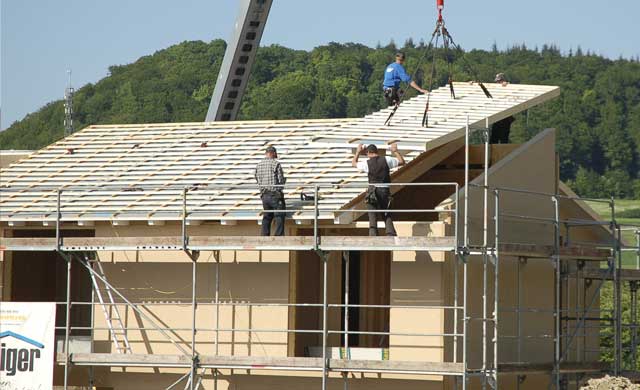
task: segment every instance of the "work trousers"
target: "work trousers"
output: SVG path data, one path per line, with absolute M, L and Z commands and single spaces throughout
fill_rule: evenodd
M 379 219 L 384 219 L 386 235 L 389 236 L 395 236 L 397 235 L 395 230 L 391 214 L 390 212 L 382 212 L 380 211 L 390 209 L 391 197 L 390 188 L 378 187 L 374 189 L 372 188 L 368 191 L 375 191 L 376 204 L 367 203 L 367 210 L 378 210 L 378 212 L 368 212 L 369 222 L 369 236 L 377 236 L 377 223 Z
M 386 102 L 388 106 L 394 106 L 399 103 L 401 98 L 404 93 L 405 92 L 401 89 L 397 88 L 385 88 L 384 91 L 384 97 Z
M 262 236 L 271 236 L 271 225 L 273 220 L 275 219 L 275 236 L 284 236 L 285 217 L 286 213 L 285 211 L 286 207 L 284 197 L 282 193 L 278 191 L 266 191 L 261 196 L 264 211 L 261 228 L 261 232 Z M 280 210 L 274 212 L 273 210 Z
M 489 143 L 492 144 L 507 144 L 509 143 L 509 139 L 510 129 L 508 128 L 494 128 L 496 129 L 492 129 Z

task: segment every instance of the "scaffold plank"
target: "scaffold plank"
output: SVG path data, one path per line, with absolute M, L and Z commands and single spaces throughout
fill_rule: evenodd
M 142 237 L 61 237 L 60 246 L 61 251 L 74 252 L 109 250 L 115 251 L 122 250 L 146 250 L 151 251 L 180 250 L 253 250 L 270 251 L 293 250 L 311 250 L 318 249 L 327 251 L 348 249 L 353 250 L 380 251 L 401 250 L 412 251 L 453 251 L 455 247 L 454 237 L 391 237 L 383 236 L 379 237 L 359 236 L 331 236 L 321 237 L 317 246 L 313 236 L 295 236 L 273 237 L 249 236 L 189 236 L 185 247 L 181 236 L 153 237 Z M 2 238 L 0 242 L 0 250 L 9 251 L 51 251 L 56 250 L 56 238 Z
M 329 359 L 328 370 L 336 372 L 361 372 L 390 373 L 453 375 L 462 375 L 464 371 L 464 364 L 447 362 L 405 361 L 381 360 L 357 360 Z M 203 355 L 198 358 L 200 368 L 272 370 L 281 370 L 290 369 L 304 371 L 322 371 L 322 359 L 307 357 L 269 357 L 247 356 L 215 356 Z M 184 355 L 152 354 L 75 353 L 74 353 L 70 357 L 70 364 L 78 366 L 134 367 L 153 367 L 184 368 L 191 367 L 191 357 Z M 499 363 L 498 368 L 498 374 L 503 375 L 550 374 L 554 369 L 553 363 Z M 564 374 L 604 372 L 610 368 L 609 364 L 598 362 L 565 362 L 560 364 L 560 372 Z M 65 361 L 64 353 L 57 353 L 57 364 L 63 365 Z
M 554 363 L 500 363 L 498 366 L 498 370 L 500 374 L 518 375 L 535 374 L 548 374 L 554 371 Z M 602 372 L 610 369 L 610 365 L 606 363 L 596 362 L 564 362 L 560 364 L 560 373 L 565 374 L 576 373 L 585 373 Z
M 181 236 L 142 236 L 138 237 L 62 237 L 60 243 L 60 250 L 74 252 L 105 250 L 146 250 L 150 251 L 179 250 L 254 250 L 268 251 L 291 250 L 311 250 L 318 249 L 327 251 L 346 250 L 377 251 L 455 251 L 456 245 L 454 237 L 440 237 L 340 236 L 320 236 L 317 245 L 314 236 L 285 236 L 281 237 L 241 236 L 189 236 L 185 247 Z M 0 238 L 0 251 L 21 251 L 25 250 L 42 251 L 56 251 L 56 238 L 31 237 L 33 238 Z M 536 258 L 550 258 L 553 254 L 553 247 L 545 245 L 504 243 L 499 245 L 499 255 L 506 256 Z M 612 255 L 609 250 L 585 247 L 562 247 L 560 254 L 562 258 L 603 261 Z M 624 274 L 629 278 L 638 277 L 640 271 L 624 270 Z M 594 273 L 594 278 L 600 275 Z
M 605 269 L 595 269 L 586 268 L 582 270 L 582 275 L 585 279 L 604 280 L 614 280 L 614 274 Z M 640 270 L 636 269 L 620 269 L 619 280 L 624 281 L 640 281 Z
M 461 375 L 465 366 L 461 363 L 406 361 L 372 360 L 351 360 L 329 359 L 328 370 L 339 372 L 372 372 L 383 373 L 387 372 L 398 373 L 454 375 Z M 274 370 L 293 369 L 303 371 L 322 371 L 322 359 L 307 357 L 268 357 L 246 356 L 215 356 L 203 355 L 198 358 L 200 368 Z M 70 364 L 78 366 L 137 367 L 161 367 L 182 368 L 191 367 L 191 360 L 189 356 L 183 355 L 149 354 L 76 353 L 75 353 L 70 355 Z M 62 353 L 57 354 L 57 364 L 64 364 L 66 356 Z
M 551 258 L 555 253 L 554 247 L 549 245 L 523 244 L 519 243 L 501 243 L 498 248 L 500 256 L 509 256 L 531 258 Z M 587 260 L 602 261 L 612 256 L 611 251 L 606 249 L 602 249 L 589 247 L 571 246 L 562 246 L 559 254 L 561 258 Z

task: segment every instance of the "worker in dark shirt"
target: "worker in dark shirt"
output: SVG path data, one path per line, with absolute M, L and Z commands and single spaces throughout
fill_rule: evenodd
M 406 71 L 403 65 L 405 61 L 405 54 L 401 52 L 398 52 L 395 57 L 395 62 L 388 65 L 385 71 L 383 85 L 384 96 L 387 103 L 390 106 L 399 104 L 403 92 L 400 88 L 401 81 L 407 83 L 412 87 L 421 93 L 427 93 L 428 91 L 417 85 Z
M 491 144 L 505 144 L 509 143 L 509 138 L 511 126 L 515 119 L 512 115 L 499 121 L 494 123 L 491 128 L 491 132 L 490 141 Z M 495 82 L 500 84 L 505 88 L 509 83 L 505 77 L 504 73 L 498 73 L 495 78 Z
M 352 166 L 363 172 L 368 174 L 368 181 L 370 185 L 367 192 L 366 201 L 368 210 L 372 210 L 368 213 L 369 221 L 369 236 L 377 236 L 377 220 L 384 216 L 386 236 L 397 236 L 393 223 L 391 213 L 384 210 L 389 210 L 391 202 L 391 192 L 388 185 L 380 185 L 391 182 L 390 175 L 390 170 L 406 164 L 404 158 L 398 151 L 396 144 L 391 144 L 389 150 L 393 153 L 394 157 L 384 157 L 379 155 L 378 149 L 375 145 L 371 144 L 366 149 L 368 161 L 359 161 L 359 156 L 365 149 L 364 145 L 358 145 L 356 152 L 352 160 Z

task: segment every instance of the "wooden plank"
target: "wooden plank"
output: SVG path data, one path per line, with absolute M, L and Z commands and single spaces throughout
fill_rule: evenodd
M 182 355 L 154 354 L 122 354 L 100 353 L 72 353 L 70 356 L 70 361 L 72 365 L 91 366 L 128 367 L 190 367 L 191 363 L 190 356 Z M 63 365 L 66 360 L 64 353 L 57 353 L 56 360 L 59 365 Z
M 325 250 L 339 250 L 343 249 L 377 251 L 404 250 L 432 250 L 436 251 L 447 250 L 452 250 L 455 244 L 453 237 L 392 237 L 382 236 L 378 237 L 360 236 L 327 236 L 321 238 L 319 248 Z M 314 236 L 296 236 L 274 237 L 248 236 L 191 236 L 188 240 L 187 248 L 193 250 L 311 250 L 315 248 Z M 61 246 L 64 251 L 109 250 L 182 250 L 182 238 L 178 236 L 155 237 L 66 237 L 61 239 Z M 2 238 L 0 249 L 5 251 L 32 250 L 50 251 L 55 249 L 55 238 Z
M 508 256 L 534 258 L 549 258 L 554 255 L 554 247 L 550 245 L 522 244 L 515 243 L 501 243 L 498 248 L 500 256 Z M 560 258 L 602 261 L 612 256 L 610 250 L 608 250 L 586 247 L 570 246 L 572 247 L 560 247 Z
M 460 375 L 463 371 L 465 366 L 461 363 L 375 360 L 350 360 L 330 359 L 328 366 L 330 371 L 345 372 L 402 372 L 423 374 Z M 200 355 L 199 360 L 199 368 L 228 368 L 266 370 L 290 369 L 322 371 L 322 359 L 307 357 L 268 357 L 246 356 L 222 356 Z M 98 353 L 75 353 L 70 355 L 70 364 L 78 366 L 138 367 L 190 367 L 191 363 L 190 357 L 185 355 L 149 354 L 120 354 Z M 57 353 L 56 360 L 57 365 L 63 365 L 65 361 L 64 353 Z
M 461 375 L 464 371 L 464 363 L 440 362 L 373 360 L 350 360 L 330 359 L 328 365 L 329 371 L 340 372 L 372 372 L 383 373 L 387 372 L 419 374 Z M 262 370 L 295 369 L 303 371 L 322 371 L 322 359 L 305 357 L 267 357 L 245 356 L 219 356 L 201 355 L 199 359 L 199 368 L 238 368 Z M 190 367 L 191 363 L 190 357 L 185 355 L 148 354 L 74 353 L 70 355 L 70 364 L 80 366 L 135 367 Z M 497 368 L 500 375 L 550 374 L 554 368 L 553 363 L 500 363 Z M 566 362 L 560 364 L 560 372 L 564 374 L 577 373 L 591 373 L 602 372 L 611 368 L 609 364 L 597 362 Z M 65 356 L 62 352 L 56 355 L 56 363 L 62 366 L 65 362 Z
M 321 237 L 320 244 L 321 249 L 326 250 L 341 250 L 345 249 L 354 250 L 372 251 L 383 250 L 390 250 L 429 251 L 427 250 L 440 251 L 453 250 L 455 246 L 454 237 L 398 237 L 380 236 L 376 237 L 360 236 L 328 236 Z
M 498 368 L 499 373 L 504 374 L 518 375 L 519 374 L 550 374 L 554 369 L 553 363 L 499 363 Z M 601 372 L 610 369 L 610 365 L 605 363 L 595 362 L 565 362 L 560 364 L 560 372 L 564 374 L 575 373 L 584 373 Z
M 309 369 L 322 370 L 322 358 L 296 357 L 261 357 L 249 356 L 245 357 L 241 356 L 201 356 L 200 363 L 203 368 L 233 368 L 244 367 L 250 369 L 266 369 L 270 368 L 275 369 L 285 367 L 290 367 L 300 369 Z
M 521 146 L 521 144 L 491 144 L 489 153 L 491 166 Z M 469 165 L 480 165 L 484 166 L 484 145 L 470 145 L 469 150 Z M 464 169 L 465 155 L 465 151 L 462 147 L 454 153 L 448 158 L 442 162 L 442 164 L 449 165 L 461 165 Z
M 384 251 L 400 250 L 415 251 L 449 251 L 455 248 L 454 237 L 414 237 L 324 236 L 320 238 L 319 248 L 327 251 L 348 249 L 353 250 Z M 188 249 L 201 250 L 310 250 L 315 247 L 314 236 L 263 237 L 259 236 L 189 236 Z M 178 236 L 169 236 L 165 237 L 62 237 L 62 249 L 69 251 L 96 250 L 182 250 L 182 238 Z M 499 255 L 506 256 L 537 258 L 550 258 L 553 254 L 553 247 L 546 245 L 504 243 L 499 245 Z M 55 250 L 55 238 L 33 237 L 35 238 L 1 238 L 0 243 L 0 250 L 8 251 L 25 250 Z M 602 261 L 611 256 L 610 251 L 585 247 L 562 247 L 560 254 L 562 258 Z M 623 270 L 623 276 L 629 280 L 639 280 L 640 271 L 632 270 Z M 597 278 L 600 274 L 594 273 L 592 277 Z
M 371 371 L 383 373 L 386 371 L 401 372 L 444 374 L 462 374 L 464 370 L 464 364 L 460 363 L 439 362 L 404 361 L 382 360 L 377 361 L 367 360 L 346 360 L 330 359 L 329 368 L 335 371 L 358 372 L 371 372 Z
M 613 280 L 613 273 L 607 270 L 603 269 L 594 269 L 586 268 L 582 270 L 582 275 L 585 279 L 608 280 Z M 640 270 L 634 269 L 620 269 L 619 279 L 623 281 L 640 281 Z

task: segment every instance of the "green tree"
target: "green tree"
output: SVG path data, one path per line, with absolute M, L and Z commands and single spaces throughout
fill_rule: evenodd
M 609 196 L 612 192 L 626 197 L 639 197 L 640 165 L 640 65 L 639 61 L 620 59 L 612 60 L 578 49 L 571 55 L 564 55 L 553 45 L 532 49 L 522 43 L 501 51 L 496 47 L 489 51 L 452 52 L 454 80 L 461 81 L 473 78 L 490 81 L 497 72 L 505 72 L 513 83 L 560 85 L 562 93 L 559 98 L 516 116 L 511 135 L 512 142 L 524 142 L 545 128 L 556 128 L 561 178 L 571 184 L 581 196 Z M 397 46 L 392 40 L 388 45 L 372 48 L 356 43 L 328 43 L 310 51 L 294 50 L 276 44 L 259 48 L 239 116 L 242 120 L 345 117 L 360 117 L 382 108 L 381 83 L 385 67 L 393 61 Z M 208 43 L 198 41 L 181 43 L 141 58 L 131 64 L 111 66 L 108 76 L 94 84 L 88 84 L 77 90 L 74 103 L 76 129 L 92 124 L 199 121 L 205 116 L 226 48 L 224 41 L 215 40 Z M 54 101 L 13 124 L 0 135 L 0 148 L 37 149 L 63 137 L 63 101 Z M 407 68 L 419 83 L 429 86 L 432 52 L 427 53 L 423 39 L 418 46 L 408 40 L 402 49 L 407 53 Z M 433 82 L 433 88 L 444 85 L 448 79 L 447 65 L 441 51 L 436 54 L 438 71 Z M 474 66 L 475 72 L 465 66 L 462 57 Z M 414 96 L 416 92 L 409 90 L 406 98 Z

